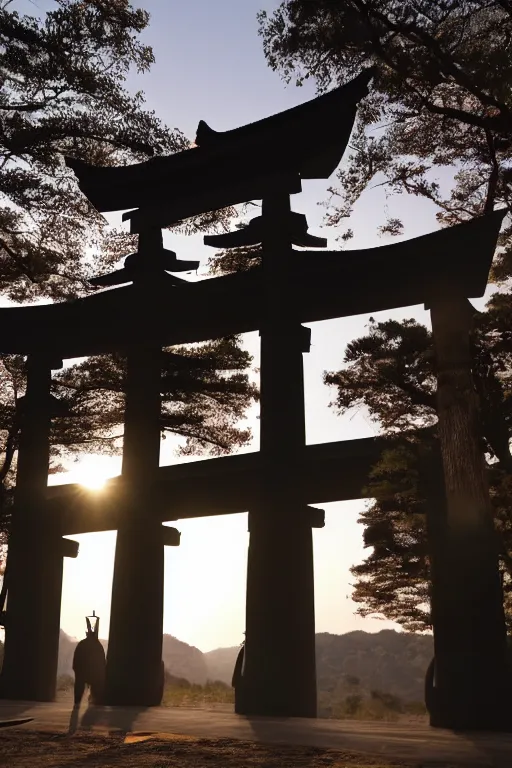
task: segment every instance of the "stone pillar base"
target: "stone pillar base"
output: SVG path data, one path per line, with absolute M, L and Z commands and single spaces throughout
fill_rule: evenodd
M 245 657 L 241 676 L 236 689 L 236 710 L 239 714 L 260 716 L 316 718 L 317 714 L 315 639 L 312 521 L 304 509 L 299 509 L 295 515 L 290 512 L 277 509 L 272 517 L 267 511 L 250 513 L 250 537 L 248 566 Z
M 479 731 L 512 732 L 512 710 L 509 700 L 510 686 L 507 679 L 510 673 L 499 674 L 498 664 L 490 664 L 486 657 L 464 659 L 460 653 L 451 658 L 443 659 L 446 668 L 444 672 L 445 686 L 435 685 L 433 664 L 428 669 L 426 683 L 426 700 L 430 718 L 430 727 L 459 731 Z
M 5 620 L 5 646 L 2 672 L 0 678 L 0 697 L 5 699 L 50 702 L 55 700 L 57 675 L 63 564 L 60 538 L 48 536 L 23 537 L 12 535 L 9 551 L 9 587 Z
M 164 545 L 161 525 L 147 521 L 138 525 L 126 526 L 118 530 L 116 546 L 109 639 L 106 670 L 105 703 L 110 706 L 160 706 L 163 692 L 162 673 L 163 594 L 164 574 Z

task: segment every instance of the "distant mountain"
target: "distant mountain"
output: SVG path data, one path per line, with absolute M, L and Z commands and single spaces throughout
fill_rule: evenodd
M 208 669 L 204 654 L 200 650 L 166 634 L 163 638 L 163 651 L 162 655 L 165 666 L 169 673 L 176 677 L 185 678 L 193 683 L 204 684 L 208 678 Z M 61 630 L 60 634 L 58 674 L 72 674 L 72 662 L 74 651 L 78 641 Z M 106 651 L 109 642 L 104 640 L 100 640 Z
M 340 689 L 350 691 L 356 686 L 369 693 L 373 690 L 387 692 L 406 701 L 421 701 L 423 697 L 425 673 L 433 654 L 433 637 L 389 630 L 384 630 L 378 633 L 369 633 L 357 631 L 341 635 L 322 633 L 316 635 L 317 680 L 319 691 L 340 693 Z M 204 654 L 208 668 L 208 678 L 230 683 L 239 647 L 219 649 Z
M 169 673 L 176 677 L 180 677 L 189 680 L 189 682 L 204 685 L 209 677 L 207 663 L 204 654 L 197 648 L 178 640 L 170 635 L 163 635 L 163 658 L 165 667 Z
M 320 691 L 333 692 L 341 686 L 354 684 L 354 679 L 358 679 L 360 687 L 368 691 L 376 690 L 392 694 L 405 701 L 422 701 L 424 693 L 424 679 L 426 670 L 433 656 L 433 640 L 431 636 L 413 634 L 391 630 L 384 630 L 378 633 L 369 633 L 357 631 L 341 635 L 325 633 L 317 634 L 316 639 L 317 673 L 318 687 Z
M 78 641 L 68 636 L 61 628 L 60 632 L 59 645 L 58 671 L 58 675 L 66 674 L 71 675 L 72 673 L 72 662 L 74 650 Z
M 213 681 L 221 681 L 231 685 L 234 667 L 236 659 L 240 650 L 240 645 L 235 647 L 221 648 L 205 653 L 204 655 L 207 667 L 208 678 Z
M 355 690 L 368 694 L 376 690 L 391 694 L 406 702 L 423 700 L 424 675 L 433 654 L 433 640 L 431 636 L 417 635 L 387 630 L 376 633 L 357 631 L 341 635 L 322 633 L 316 636 L 318 690 L 327 694 L 335 694 L 337 698 Z M 163 635 L 163 658 L 166 669 L 173 676 L 187 679 L 193 683 L 204 684 L 208 679 L 222 681 L 230 685 L 239 647 L 221 648 L 205 653 L 169 635 Z M 59 674 L 72 674 L 72 657 L 77 641 L 61 631 L 59 654 Z M 106 649 L 106 641 L 102 641 Z

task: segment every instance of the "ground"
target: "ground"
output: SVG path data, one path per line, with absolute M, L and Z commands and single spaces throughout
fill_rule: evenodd
M 390 762 L 374 757 L 309 747 L 273 746 L 227 739 L 198 739 L 181 735 L 138 736 L 121 734 L 105 735 L 78 732 L 74 736 L 21 729 L 6 730 L 0 734 L 0 766 L 7 768 L 119 768 L 205 768 L 321 768 L 390 768 L 396 766 L 413 766 L 420 768 L 420 764 Z
M 267 768 L 387 768 L 397 766 L 412 768 L 510 768 L 512 764 L 512 734 L 456 733 L 441 729 L 433 729 L 420 722 L 375 722 L 317 719 L 245 717 L 224 711 L 179 707 L 93 707 L 84 702 L 79 711 L 66 702 L 46 703 L 0 701 L 0 720 L 27 718 L 31 721 L 13 729 L 0 729 L 0 768 L 142 768 Z

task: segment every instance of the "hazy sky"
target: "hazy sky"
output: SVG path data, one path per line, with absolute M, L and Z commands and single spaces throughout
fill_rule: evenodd
M 170 126 L 177 126 L 193 139 L 198 121 L 203 118 L 216 130 L 230 129 L 293 106 L 315 96 L 312 83 L 302 88 L 287 85 L 267 67 L 257 32 L 256 13 L 263 8 L 270 10 L 278 4 L 263 0 L 190 0 L 186 3 L 169 0 L 146 0 L 136 3 L 151 12 L 151 24 L 143 38 L 153 46 L 157 62 L 147 76 L 131 78 L 129 88 L 145 90 L 148 105 Z M 176 523 L 182 534 L 182 547 L 166 550 L 166 570 L 164 631 L 204 650 L 239 643 L 243 637 L 247 541 L 247 515 L 202 519 Z M 317 631 L 343 633 L 357 628 L 373 631 L 392 625 L 375 619 L 362 620 L 354 615 L 349 567 L 363 559 L 362 530 L 356 521 L 365 501 L 326 505 L 326 528 L 314 531 Z M 306 393 L 307 442 L 313 443 L 372 436 L 378 431 L 363 412 L 340 418 L 328 407 L 332 394 L 322 383 L 322 371 L 340 367 L 347 342 L 364 333 L 368 315 L 312 325 L 312 353 L 304 356 Z M 107 634 L 115 532 L 78 537 L 81 548 L 77 561 L 66 560 L 62 609 L 62 628 L 71 635 L 83 635 L 85 615 L 95 609 L 102 619 L 102 637 Z M 368 192 L 356 208 L 350 224 L 355 233 L 350 248 L 373 247 L 387 242 L 376 235 L 377 226 L 389 215 L 400 215 L 406 224 L 407 239 L 436 229 L 433 206 L 415 198 L 387 199 L 382 188 Z M 292 197 L 293 209 L 307 214 L 311 232 L 329 237 L 329 247 L 336 247 L 336 231 L 322 228 L 327 182 L 305 182 L 303 194 Z M 184 238 L 166 234 L 166 244 L 185 258 L 200 258 L 203 266 L 214 251 L 203 246 L 201 237 Z M 85 461 L 84 471 L 116 474 L 120 463 L 107 459 Z M 393 311 L 394 318 L 414 317 L 426 323 L 429 319 L 421 306 Z M 46 0 L 27 1 L 17 3 L 21 10 L 48 9 L 52 4 Z M 162 450 L 162 465 L 176 461 L 168 440 Z M 251 334 L 245 341 L 258 362 L 258 334 Z M 257 450 L 257 413 L 250 416 L 255 435 L 253 450 Z M 67 479 L 80 479 L 81 468 L 78 464 Z M 388 318 L 391 313 L 373 313 L 376 319 Z M 339 285 L 340 292 L 351 287 Z

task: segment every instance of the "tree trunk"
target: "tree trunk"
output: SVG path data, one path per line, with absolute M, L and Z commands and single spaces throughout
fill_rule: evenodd
M 465 298 L 443 298 L 430 304 L 437 363 L 439 432 L 446 492 L 446 510 L 440 525 L 435 527 L 435 538 L 432 542 L 433 573 L 432 610 L 436 661 L 435 666 L 436 697 L 439 707 L 431 725 L 460 729 L 508 729 L 511 723 L 508 690 L 506 631 L 498 552 L 481 438 L 478 401 L 472 377 L 470 354 L 470 330 L 474 310 Z

